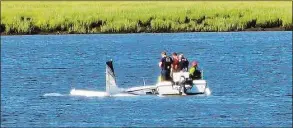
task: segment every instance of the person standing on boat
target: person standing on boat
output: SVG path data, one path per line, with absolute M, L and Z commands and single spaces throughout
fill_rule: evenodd
M 179 72 L 180 71 L 179 68 L 179 60 L 178 56 L 176 52 L 175 51 L 172 55 L 172 61 L 173 59 L 172 68 L 172 72 Z
M 166 52 L 162 52 L 161 55 L 162 57 L 159 63 L 159 67 L 161 68 L 161 81 L 170 80 L 171 80 L 170 74 L 171 70 L 171 68 L 173 61 L 171 57 L 167 56 L 167 53 Z
M 182 71 L 188 71 L 188 68 L 189 62 L 187 58 L 185 58 L 183 54 L 180 54 L 179 57 L 179 70 Z
M 192 65 L 189 71 L 190 77 L 192 80 L 201 79 L 202 75 L 201 77 L 201 72 L 198 68 L 198 62 L 197 61 L 193 61 L 192 64 Z

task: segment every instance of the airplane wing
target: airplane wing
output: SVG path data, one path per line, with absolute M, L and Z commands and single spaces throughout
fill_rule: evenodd
M 146 86 L 142 86 L 134 87 L 124 90 L 124 92 L 130 92 L 128 93 L 133 92 L 137 92 L 142 91 L 147 92 L 151 92 L 151 91 L 156 89 L 158 87 L 155 85 L 150 85 Z

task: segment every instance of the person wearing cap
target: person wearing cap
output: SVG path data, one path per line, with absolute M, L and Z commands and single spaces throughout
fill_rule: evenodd
M 167 56 L 167 53 L 166 52 L 162 52 L 161 55 L 162 58 L 161 59 L 159 63 L 159 67 L 161 68 L 161 81 L 170 80 L 171 80 L 170 71 L 171 73 L 171 68 L 173 61 L 171 57 Z
M 197 79 L 201 79 L 201 73 L 199 69 L 198 68 L 198 62 L 197 61 L 193 61 L 191 67 L 189 71 L 190 77 L 191 78 L 194 80 Z
M 179 57 L 179 70 L 182 71 L 188 71 L 188 68 L 189 62 L 187 58 L 185 58 L 183 54 L 180 54 Z

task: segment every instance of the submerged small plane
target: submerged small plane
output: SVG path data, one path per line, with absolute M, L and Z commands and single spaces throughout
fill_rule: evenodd
M 159 82 L 155 85 L 147 85 L 129 88 L 127 89 L 117 87 L 116 80 L 113 65 L 113 61 L 111 60 L 106 62 L 106 92 L 93 91 L 83 90 L 72 89 L 70 92 L 71 95 L 82 96 L 108 96 L 129 95 L 190 95 L 203 94 L 210 95 L 211 93 L 210 89 L 208 88 L 206 80 L 201 79 L 197 80 L 191 80 L 189 77 L 189 72 L 181 72 L 173 73 L 173 81 L 161 81 Z

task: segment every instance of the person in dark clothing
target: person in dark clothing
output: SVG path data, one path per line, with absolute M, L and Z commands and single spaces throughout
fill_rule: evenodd
M 161 81 L 170 80 L 171 80 L 170 71 L 171 73 L 171 68 L 173 61 L 171 57 L 167 56 L 166 52 L 162 52 L 161 55 L 162 57 L 159 63 L 159 65 L 161 69 Z
M 183 54 L 180 54 L 179 57 L 179 67 L 180 71 L 188 71 L 188 68 L 189 62 L 187 58 L 185 58 Z

